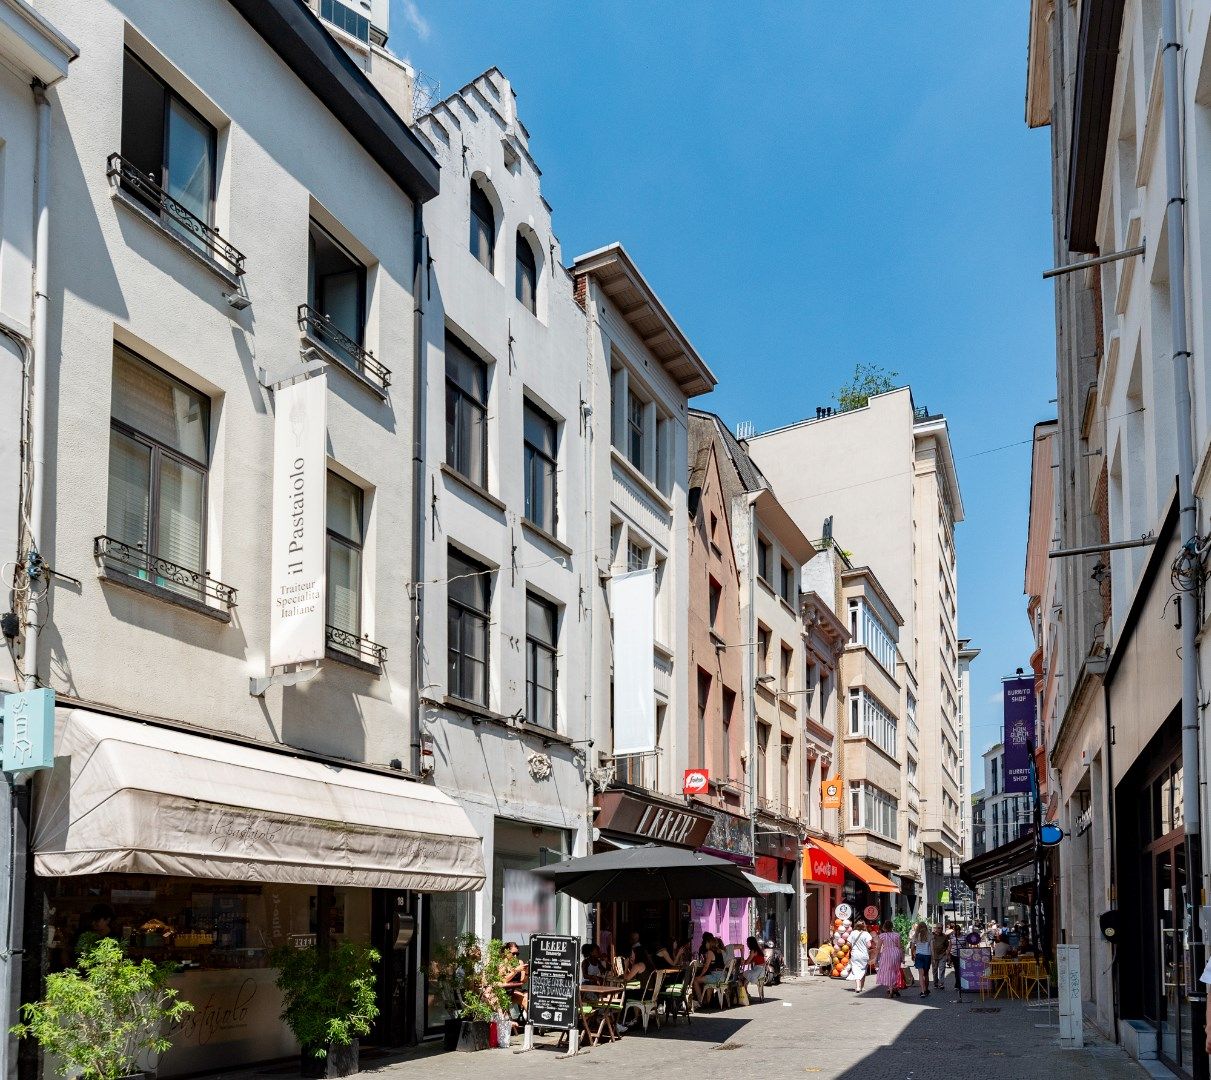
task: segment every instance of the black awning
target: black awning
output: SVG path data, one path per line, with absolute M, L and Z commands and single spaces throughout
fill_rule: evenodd
M 1035 860 L 1037 841 L 1033 832 L 965 862 L 960 866 L 960 877 L 972 889 L 979 884 L 1032 866 Z

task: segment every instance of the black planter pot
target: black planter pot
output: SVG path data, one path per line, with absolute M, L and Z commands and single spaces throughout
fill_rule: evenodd
M 304 1048 L 301 1054 L 300 1070 L 303 1077 L 313 1080 L 330 1080 L 357 1074 L 359 1070 L 359 1041 L 355 1039 L 349 1045 L 329 1044 L 326 1056 L 316 1057 L 312 1048 Z
M 449 1018 L 444 1022 L 443 1033 L 443 1049 L 448 1052 L 456 1051 L 462 1026 L 463 1021 L 458 1018 Z
M 490 1022 L 474 1020 L 470 1021 L 463 1021 L 456 1049 L 462 1052 L 469 1052 L 489 1049 L 489 1034 Z

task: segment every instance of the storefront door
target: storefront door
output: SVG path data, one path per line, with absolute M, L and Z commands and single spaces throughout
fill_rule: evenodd
M 1156 1004 L 1160 1055 L 1172 1068 L 1192 1073 L 1191 1015 L 1186 997 L 1185 944 L 1187 898 L 1186 855 L 1183 845 L 1184 836 L 1180 832 L 1165 839 L 1165 847 L 1153 853 L 1154 914 L 1157 931 L 1157 960 L 1159 975 L 1159 999 Z
M 408 1045 L 415 1041 L 416 1002 L 413 988 L 416 969 L 414 958 L 417 945 L 417 898 L 414 893 L 375 889 L 372 900 L 372 943 L 381 956 L 378 977 L 377 996 L 380 1013 L 366 1042 L 385 1047 Z

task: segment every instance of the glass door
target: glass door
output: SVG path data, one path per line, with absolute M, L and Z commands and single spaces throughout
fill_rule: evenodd
M 1185 851 L 1180 843 L 1154 855 L 1154 896 L 1160 982 L 1157 1014 L 1160 1056 L 1172 1067 L 1188 1072 L 1192 1069 L 1191 1020 L 1186 999 L 1185 945 L 1186 881 Z

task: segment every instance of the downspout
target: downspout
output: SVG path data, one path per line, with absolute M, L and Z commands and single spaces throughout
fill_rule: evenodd
M 755 562 L 757 531 L 755 507 L 756 495 L 749 493 L 746 500 L 747 524 L 746 593 L 749 605 L 747 661 L 746 686 L 748 702 L 746 722 L 748 746 L 748 779 L 746 805 L 749 814 L 751 851 L 754 861 L 756 856 L 756 822 L 759 758 L 757 744 L 757 725 L 755 700 L 758 674 L 757 667 L 757 636 Z
M 423 624 L 425 548 L 425 401 L 424 294 L 428 279 L 428 250 L 423 221 L 423 204 L 418 199 L 413 206 L 413 286 L 414 308 L 413 316 L 412 471 L 413 503 L 411 577 L 412 654 L 410 677 L 411 706 L 415 719 L 410 770 L 415 776 L 421 773 L 423 732 L 421 723 L 420 672 L 423 655 Z
M 1187 333 L 1185 202 L 1183 197 L 1181 128 L 1179 108 L 1178 28 L 1176 0 L 1164 0 L 1162 11 L 1163 29 L 1163 95 L 1167 200 L 1166 213 L 1178 466 L 1177 487 L 1182 557 L 1198 560 L 1197 509 L 1193 493 L 1194 459 L 1190 381 L 1190 354 Z M 1187 922 L 1193 969 L 1200 972 L 1203 965 L 1202 934 L 1198 915 L 1204 903 L 1202 860 L 1199 764 L 1199 726 L 1197 693 L 1198 576 L 1187 587 L 1179 589 L 1181 624 L 1181 753 L 1183 772 L 1183 806 L 1188 880 L 1193 886 L 1192 909 L 1195 914 Z M 1203 1000 L 1202 993 L 1190 995 L 1192 1000 Z
M 1105 768 L 1103 786 L 1107 812 L 1106 818 L 1108 853 L 1106 859 L 1106 873 L 1109 892 L 1115 910 L 1119 907 L 1117 888 L 1116 808 L 1113 763 L 1114 732 L 1111 709 L 1111 695 L 1109 686 L 1104 680 L 1102 685 L 1105 732 Z M 1121 1043 L 1118 971 L 1118 946 L 1111 944 L 1111 991 L 1112 1023 L 1116 1045 Z
M 36 111 L 35 192 L 32 342 L 28 382 L 30 439 L 28 537 L 26 564 L 28 593 L 24 613 L 24 645 L 21 676 L 22 689 L 28 691 L 38 687 L 37 665 L 39 640 L 38 595 L 37 582 L 43 577 L 40 541 L 44 522 L 47 401 L 49 395 L 47 333 L 49 206 L 49 147 L 51 132 L 51 108 L 45 85 L 36 79 L 32 84 Z M 30 796 L 27 773 L 6 774 L 10 809 L 10 866 L 9 909 L 5 914 L 6 983 L 0 998 L 0 1039 L 4 1040 L 2 1058 L 6 1080 L 14 1080 L 18 1069 L 17 1041 L 8 1032 L 19 1016 L 24 971 L 23 960 L 27 944 L 25 910 L 27 902 Z

